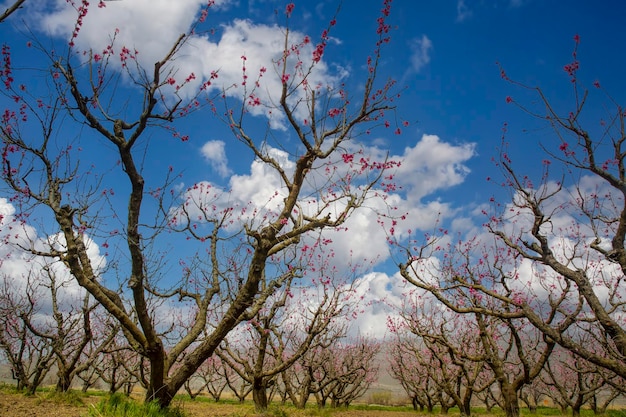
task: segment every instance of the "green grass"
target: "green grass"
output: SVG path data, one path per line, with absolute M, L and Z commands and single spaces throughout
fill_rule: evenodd
M 142 403 L 138 403 L 122 394 L 118 393 L 103 399 L 95 405 L 91 405 L 88 409 L 88 416 L 91 417 L 185 417 L 184 413 L 177 407 L 172 407 L 163 409 L 156 402 Z
M 198 396 L 193 400 L 186 394 L 181 393 L 175 397 L 170 408 L 162 409 L 155 403 L 144 404 L 140 397 L 128 398 L 120 393 L 110 396 L 106 391 L 90 390 L 86 393 L 76 390 L 71 390 L 66 393 L 57 393 L 54 386 L 39 388 L 34 396 L 38 404 L 47 403 L 68 405 L 77 407 L 87 411 L 87 417 L 185 417 L 185 404 L 198 403 L 207 404 L 207 411 L 214 407 L 227 406 L 233 407 L 232 412 L 233 417 L 244 416 L 287 417 L 291 416 L 332 417 L 346 410 L 350 411 L 413 412 L 416 417 L 423 416 L 443 416 L 439 407 L 434 408 L 432 415 L 425 412 L 414 412 L 411 406 L 398 406 L 374 404 L 369 405 L 363 403 L 353 404 L 347 409 L 342 407 L 335 409 L 330 407 L 320 408 L 312 401 L 308 402 L 305 410 L 298 410 L 291 403 L 283 404 L 274 402 L 264 414 L 255 414 L 253 402 L 249 400 L 242 404 L 235 398 L 224 397 L 217 403 L 211 398 L 207 396 Z M 571 417 L 571 409 L 564 414 L 558 408 L 542 406 L 538 407 L 535 413 L 531 413 L 527 408 L 522 406 L 520 410 L 521 417 L 545 417 L 558 416 Z M 472 407 L 472 415 L 478 417 L 504 417 L 504 412 L 495 406 L 489 413 L 484 407 Z M 626 417 L 626 409 L 609 409 L 603 417 Z M 24 394 L 17 391 L 14 384 L 6 384 L 0 383 L 0 391 L 9 394 Z M 590 409 L 584 407 L 581 411 L 581 417 L 596 417 Z M 459 410 L 454 407 L 448 410 L 448 417 L 459 417 Z M 101 397 L 98 403 L 87 405 L 97 399 Z
M 1 383 L 0 384 L 0 390 L 1 392 L 10 393 L 18 393 L 19 391 L 17 389 L 15 384 Z
M 41 396 L 39 397 L 39 401 L 44 401 L 51 402 L 57 404 L 65 404 L 77 407 L 83 406 L 85 404 L 83 399 L 85 395 L 81 391 L 70 390 L 66 392 L 58 392 L 54 390 L 50 390 L 49 392 L 43 392 Z

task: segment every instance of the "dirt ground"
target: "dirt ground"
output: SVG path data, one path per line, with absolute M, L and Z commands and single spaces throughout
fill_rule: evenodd
M 0 391 L 0 416 L 5 417 L 86 417 L 90 404 L 95 404 L 101 400 L 102 396 L 91 396 L 81 397 L 83 405 L 70 405 L 57 399 L 52 398 L 44 393 L 29 397 L 20 394 Z M 223 417 L 234 416 L 241 417 L 245 416 L 252 417 L 257 416 L 252 406 L 248 404 L 244 405 L 237 405 L 222 403 L 217 404 L 203 401 L 183 401 L 174 404 L 183 409 L 188 417 L 204 417 L 208 416 Z M 348 410 L 334 411 L 328 414 L 337 417 L 416 417 L 416 412 L 390 411 L 380 411 Z M 311 410 L 301 411 L 290 409 L 285 413 L 290 417 L 307 417 L 319 415 L 316 411 Z

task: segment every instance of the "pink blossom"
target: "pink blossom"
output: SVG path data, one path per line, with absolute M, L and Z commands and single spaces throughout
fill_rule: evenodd
M 293 3 L 288 3 L 286 7 L 285 14 L 288 16 L 286 17 L 290 17 L 295 7 L 295 4 Z
M 312 54 L 313 58 L 311 59 L 316 63 L 320 61 L 323 55 L 325 47 L 325 43 L 321 43 L 316 46 L 316 47 Z
M 335 117 L 341 114 L 342 112 L 342 110 L 338 108 L 334 108 L 329 110 L 328 115 L 331 117 Z

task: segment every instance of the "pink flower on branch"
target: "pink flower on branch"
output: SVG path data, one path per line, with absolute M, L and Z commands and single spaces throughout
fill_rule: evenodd
M 328 115 L 331 117 L 335 117 L 343 113 L 343 110 L 338 108 L 334 108 L 329 110 Z
M 290 3 L 286 5 L 285 13 L 288 18 L 292 16 L 291 15 L 295 7 L 295 5 L 294 3 Z
M 323 42 L 319 44 L 318 44 L 312 54 L 312 58 L 313 62 L 318 63 L 321 59 L 323 55 L 325 48 L 326 44 Z

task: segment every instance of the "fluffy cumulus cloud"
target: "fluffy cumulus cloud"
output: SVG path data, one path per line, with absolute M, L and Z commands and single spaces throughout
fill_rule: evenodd
M 459 185 L 469 172 L 464 163 L 474 155 L 474 147 L 470 144 L 453 145 L 442 141 L 435 135 L 424 135 L 414 146 L 406 148 L 402 155 L 390 155 L 390 159 L 401 162 L 390 181 L 397 182 L 399 192 L 379 192 L 376 197 L 369 198 L 364 206 L 349 217 L 341 230 L 324 230 L 324 238 L 331 240 L 335 263 L 344 263 L 347 267 L 370 266 L 383 262 L 390 254 L 386 243 L 390 233 L 399 238 L 405 237 L 409 230 L 430 230 L 440 219 L 453 217 L 456 209 L 446 203 L 437 200 L 427 201 L 426 197 L 440 190 Z M 281 179 L 275 170 L 259 160 L 253 160 L 248 173 L 231 175 L 227 191 L 207 181 L 189 187 L 183 198 L 192 204 L 186 204 L 187 215 L 192 219 L 202 219 L 207 211 L 220 213 L 229 208 L 236 208 L 238 218 L 230 227 L 241 227 L 242 222 L 258 224 L 280 209 L 287 191 Z M 329 183 L 323 170 L 310 172 L 310 183 L 304 191 L 312 196 L 301 203 L 300 210 L 308 214 L 314 214 L 321 205 L 319 193 L 312 185 Z M 282 150 L 267 147 L 268 154 L 289 174 L 295 168 L 295 162 L 289 154 Z M 360 150 L 374 160 L 383 160 L 384 151 L 376 147 L 364 147 Z M 405 220 L 392 227 L 388 217 L 380 215 L 391 213 L 396 216 L 404 215 Z M 341 211 L 345 202 L 338 201 L 326 209 L 332 215 Z M 171 213 L 179 219 L 183 214 L 179 209 Z M 302 243 L 312 245 L 313 241 L 305 238 Z M 346 164 L 338 164 L 340 170 Z
M 100 8 L 97 1 L 92 1 L 85 17 L 78 37 L 75 41 L 78 47 L 86 49 L 91 48 L 95 51 L 105 50 L 115 34 L 117 45 L 139 50 L 142 62 L 148 64 L 161 60 L 181 34 L 187 32 L 193 21 L 197 18 L 201 7 L 206 4 L 206 0 L 179 0 L 175 2 L 167 0 L 130 0 L 105 2 L 105 8 Z M 38 4 L 29 5 L 29 15 L 40 30 L 59 37 L 69 39 L 75 28 L 78 12 L 64 0 L 56 0 L 52 9 L 41 8 Z M 218 7 L 227 4 L 229 0 L 219 0 L 215 3 Z
M 62 235 L 39 236 L 35 228 L 23 222 L 15 217 L 15 208 L 6 198 L 0 198 L 0 282 L 2 287 L 5 283 L 10 283 L 10 288 L 16 294 L 25 295 L 28 287 L 37 294 L 38 307 L 43 315 L 50 311 L 50 295 L 45 286 L 49 286 L 49 279 L 43 271 L 48 270 L 53 274 L 58 285 L 64 288 L 59 293 L 59 303 L 64 308 L 78 305 L 85 292 L 71 276 L 67 268 L 61 263 L 52 259 L 33 255 L 23 249 L 31 247 L 43 252 L 47 251 L 51 246 L 60 249 L 66 245 Z M 85 235 L 85 241 L 88 251 L 88 255 L 95 271 L 101 271 L 106 265 L 106 258 L 100 253 L 99 246 L 90 238 Z
M 381 339 L 389 334 L 389 323 L 400 321 L 399 311 L 407 304 L 407 300 L 416 298 L 416 289 L 402 278 L 399 273 L 389 274 L 381 272 L 371 272 L 360 277 L 356 282 L 356 290 L 362 301 L 362 305 L 367 306 L 361 312 L 353 324 L 352 331 L 371 337 Z
M 216 70 L 219 77 L 213 81 L 212 87 L 224 89 L 227 96 L 243 99 L 247 102 L 259 103 L 248 107 L 248 111 L 253 115 L 269 117 L 272 128 L 285 130 L 285 116 L 280 112 L 272 112 L 271 107 L 279 101 L 283 85 L 281 71 L 275 64 L 284 53 L 285 29 L 275 25 L 256 24 L 248 20 L 237 19 L 230 23 L 223 25 L 221 38 L 216 43 L 205 37 L 193 37 L 186 45 L 177 63 L 182 78 L 193 72 L 198 77 L 195 84 L 190 84 L 188 91 L 193 93 L 203 80 L 208 80 Z M 347 76 L 345 69 L 334 71 L 322 60 L 316 63 L 308 77 L 308 85 L 334 85 Z M 304 69 L 312 65 L 313 47 L 310 43 L 301 47 L 300 56 Z M 289 32 L 290 43 L 295 44 L 301 42 L 305 35 L 295 30 Z M 294 67 L 296 61 L 295 56 L 288 64 L 287 73 L 293 78 L 296 71 Z M 299 106 L 294 114 L 302 120 L 306 117 L 306 106 Z M 300 88 L 291 98 L 294 103 L 302 99 L 303 92 Z M 258 80 L 258 87 L 253 86 Z
M 181 49 L 166 71 L 176 84 L 181 85 L 193 74 L 192 79 L 176 93 L 180 96 L 190 98 L 195 96 L 205 81 L 211 80 L 211 86 L 207 89 L 224 90 L 226 96 L 248 100 L 252 89 L 260 105 L 251 106 L 248 110 L 251 114 L 269 117 L 273 128 L 284 129 L 285 118 L 278 112 L 270 112 L 267 105 L 278 103 L 282 88 L 282 69 L 276 69 L 276 62 L 284 53 L 285 29 L 275 25 L 257 24 L 245 19 L 236 19 L 231 22 L 224 22 L 218 32 L 222 37 L 199 33 L 187 36 Z M 143 68 L 152 68 L 154 63 L 164 58 L 181 34 L 188 32 L 206 1 L 202 0 L 183 0 L 175 2 L 163 0 L 135 0 L 131 1 L 107 2 L 105 8 L 98 8 L 96 1 L 91 5 L 78 35 L 74 42 L 79 50 L 91 49 L 96 52 L 105 50 L 115 36 L 115 52 L 126 46 L 132 52 L 137 51 L 136 58 Z M 74 30 L 77 14 L 64 0 L 57 0 L 53 10 L 38 11 L 32 8 L 33 24 L 50 34 L 69 39 Z M 344 68 L 333 70 L 321 59 L 308 76 L 309 85 L 335 85 L 348 74 Z M 305 69 L 312 64 L 313 44 L 302 45 L 300 58 Z M 289 34 L 291 44 L 299 44 L 306 35 L 293 29 Z M 296 56 L 288 62 L 291 79 L 294 79 Z M 230 0 L 221 0 L 214 7 L 227 7 Z M 295 94 L 292 98 L 294 103 L 303 97 Z M 296 115 L 304 117 L 300 112 L 305 110 L 296 109 Z M 260 85 L 256 88 L 252 87 L 258 79 Z
M 397 169 L 396 178 L 406 189 L 407 198 L 412 202 L 418 202 L 424 197 L 438 190 L 449 188 L 461 184 L 470 170 L 463 164 L 475 155 L 475 144 L 469 143 L 456 145 L 443 141 L 437 135 L 423 135 L 420 141 L 413 147 L 407 147 L 402 155 L 392 156 L 393 159 L 402 161 L 402 165 Z
M 228 162 L 225 149 L 225 144 L 223 141 L 215 140 L 207 141 L 202 147 L 201 152 L 203 156 L 217 173 L 222 177 L 226 177 L 232 173 L 228 166 Z

